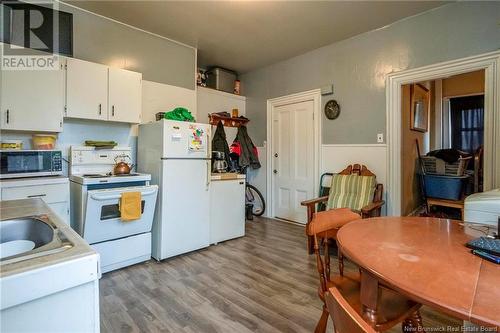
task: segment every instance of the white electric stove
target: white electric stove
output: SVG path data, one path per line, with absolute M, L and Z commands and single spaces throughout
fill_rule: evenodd
M 150 185 L 151 175 L 142 173 L 133 173 L 125 175 L 113 175 L 112 173 L 115 161 L 125 156 L 131 156 L 131 147 L 116 147 L 112 149 L 97 150 L 92 147 L 82 147 L 72 146 L 70 150 L 70 169 L 71 211 L 72 215 L 71 226 L 100 254 L 101 269 L 103 273 L 147 260 L 151 259 L 151 231 L 158 190 L 158 185 Z M 142 201 L 141 217 L 133 221 L 122 222 L 119 207 L 121 194 L 125 192 L 140 192 Z

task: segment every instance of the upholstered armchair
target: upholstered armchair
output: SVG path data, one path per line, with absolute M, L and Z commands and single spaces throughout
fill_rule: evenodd
M 376 183 L 376 176 L 365 165 L 355 164 L 349 166 L 337 174 L 326 174 L 327 178 L 323 177 L 321 186 L 322 188 L 319 198 L 304 201 L 300 204 L 307 207 L 307 218 L 306 231 L 313 219 L 327 220 L 334 219 L 337 223 L 337 231 L 345 224 L 355 219 L 356 215 L 349 214 L 349 212 L 340 208 L 346 208 L 364 218 L 380 216 L 382 206 L 386 203 L 382 200 L 383 194 L 383 185 Z M 307 248 L 310 255 L 314 250 L 313 237 L 307 236 Z M 339 253 L 339 263 L 341 266 L 341 257 Z M 334 234 L 332 238 L 336 239 Z

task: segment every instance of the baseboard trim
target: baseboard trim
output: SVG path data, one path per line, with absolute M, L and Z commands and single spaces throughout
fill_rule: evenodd
M 380 143 L 382 144 L 323 144 L 320 146 L 325 147 L 388 147 L 386 146 L 388 145 Z
M 297 222 L 281 218 L 275 217 L 268 217 L 273 220 L 290 224 L 298 226 L 305 227 L 305 224 L 304 224 Z

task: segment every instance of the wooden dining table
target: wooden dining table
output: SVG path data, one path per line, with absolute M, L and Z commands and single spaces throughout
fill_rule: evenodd
M 465 245 L 469 240 L 478 237 L 478 228 L 472 229 L 464 226 L 463 222 L 448 219 L 415 217 L 379 217 L 354 221 L 342 227 L 338 233 L 337 238 L 339 249 L 343 254 L 360 267 L 361 273 L 361 298 L 366 314 L 372 316 L 376 313 L 378 290 L 379 285 L 384 285 L 417 302 L 434 308 L 455 317 L 488 327 L 500 327 L 500 266 L 473 255 Z

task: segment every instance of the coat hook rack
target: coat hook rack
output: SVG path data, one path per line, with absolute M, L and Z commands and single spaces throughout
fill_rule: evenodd
M 215 113 L 208 115 L 209 119 L 209 123 L 214 126 L 218 126 L 216 125 L 221 121 L 224 127 L 239 127 L 243 125 L 246 125 L 249 121 L 249 119 L 237 117 L 227 117 L 219 115 Z

